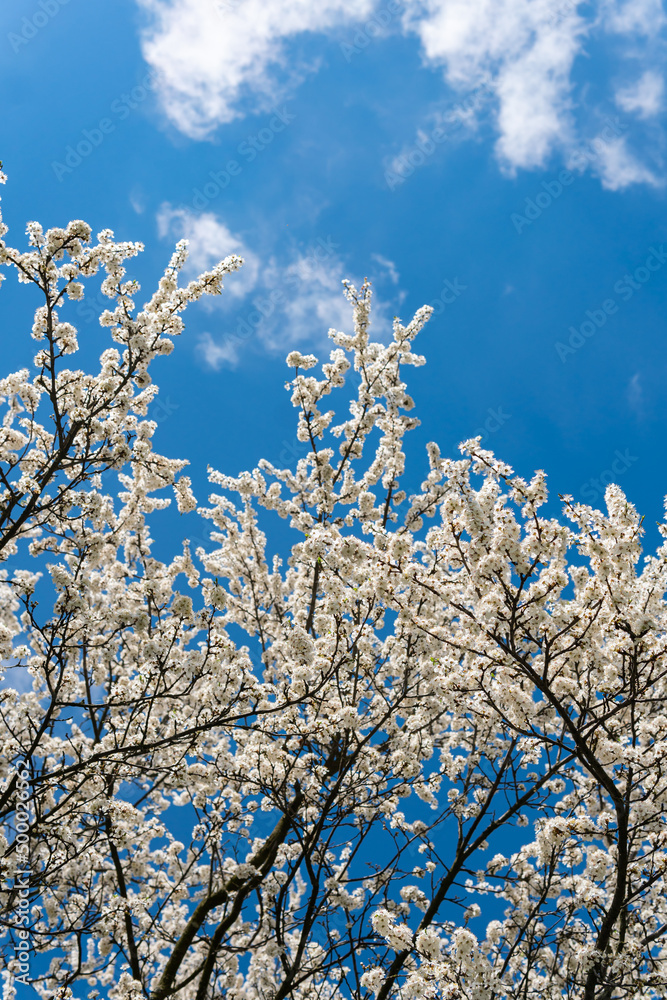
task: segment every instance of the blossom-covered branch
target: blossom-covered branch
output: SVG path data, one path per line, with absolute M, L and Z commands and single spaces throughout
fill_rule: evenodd
M 77 223 L 47 233 L 30 223 L 28 251 L 0 246 L 0 259 L 40 296 L 32 335 L 41 343 L 33 365 L 0 381 L 5 416 L 0 437 L 0 550 L 4 559 L 0 637 L 4 663 L 30 676 L 30 690 L 0 689 L 2 864 L 7 875 L 8 997 L 20 966 L 11 955 L 16 876 L 25 860 L 16 822 L 18 775 L 29 773 L 32 806 L 30 939 L 35 951 L 35 985 L 45 999 L 70 988 L 76 997 L 272 1000 L 435 998 L 482 1000 L 661 998 L 666 991 L 667 747 L 665 604 L 667 547 L 641 561 L 641 519 L 617 486 L 607 488 L 605 513 L 563 497 L 561 514 L 545 516 L 546 475 L 525 480 L 472 439 L 452 458 L 429 444 L 422 487 L 406 496 L 406 434 L 417 425 L 404 373 L 425 360 L 412 347 L 430 313 L 424 307 L 384 345 L 370 339 L 371 286 L 346 284 L 353 332 L 332 331 L 329 360 L 291 352 L 289 389 L 306 455 L 290 470 L 264 462 L 237 478 L 209 469 L 212 492 L 205 505 L 196 500 L 183 461 L 154 454 L 147 408 L 156 391 L 147 370 L 155 357 L 170 353 L 184 307 L 206 293 L 220 293 L 224 276 L 242 263 L 233 256 L 188 285 L 178 284 L 188 247 L 180 243 L 152 299 L 138 312 L 125 264 L 141 249 Z M 99 319 L 117 346 L 105 349 L 95 375 L 64 367 L 78 342 L 66 308 L 101 268 L 110 306 Z M 192 554 L 188 541 L 166 564 L 153 556 L 149 525 L 169 502 L 164 491 L 173 490 L 179 512 L 209 523 L 211 545 Z M 271 514 L 287 521 L 296 540 L 281 552 L 265 531 Z

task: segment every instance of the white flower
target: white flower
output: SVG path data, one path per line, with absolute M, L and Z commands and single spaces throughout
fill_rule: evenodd
M 192 599 L 184 595 L 179 595 L 174 598 L 171 607 L 172 612 L 176 617 L 191 618 L 193 613 L 193 608 Z
M 298 367 L 306 370 L 315 366 L 318 360 L 314 355 L 304 355 L 297 351 L 292 351 L 287 357 L 286 362 L 289 367 L 297 368 Z
M 182 475 L 174 485 L 174 490 L 176 497 L 179 513 L 189 513 L 197 508 L 197 502 L 191 488 L 191 478 Z
M 179 243 L 151 299 L 137 309 L 125 269 L 142 248 L 76 222 L 63 229 L 29 224 L 27 250 L 10 247 L 0 222 L 0 265 L 41 288 L 31 333 L 40 343 L 34 367 L 0 377 L 0 558 L 0 783 L 9 834 L 0 831 L 0 862 L 16 890 L 23 865 L 39 878 L 40 899 L 29 913 L 43 959 L 41 997 L 50 1000 L 70 971 L 111 1000 L 139 1000 L 143 989 L 196 990 L 210 930 L 230 915 L 209 988 L 234 1000 L 256 1000 L 280 989 L 286 961 L 303 951 L 294 998 L 335 1000 L 349 972 L 339 960 L 344 939 L 365 940 L 370 905 L 375 939 L 355 957 L 365 991 L 380 992 L 393 962 L 400 966 L 393 990 L 417 1000 L 485 1000 L 518 994 L 552 1000 L 576 993 L 596 961 L 606 963 L 595 989 L 634 990 L 649 966 L 651 1000 L 667 993 L 667 960 L 654 933 L 667 924 L 666 752 L 667 523 L 657 552 L 641 559 L 641 518 L 617 486 L 607 488 L 604 512 L 564 499 L 564 516 L 544 515 L 545 475 L 523 480 L 473 438 L 455 458 L 430 445 L 426 478 L 407 500 L 405 436 L 416 425 L 403 373 L 423 361 L 412 346 L 429 313 L 422 309 L 385 344 L 370 338 L 370 286 L 345 287 L 354 315 L 353 334 L 331 333 L 334 349 L 316 379 L 314 355 L 289 354 L 297 438 L 310 444 L 288 470 L 265 461 L 235 477 L 209 469 L 212 491 L 194 553 L 159 522 L 173 488 L 181 514 L 197 509 L 185 461 L 154 452 L 156 422 L 147 419 L 154 359 L 168 354 L 189 303 L 222 290 L 222 279 L 242 262 L 231 256 L 195 280 L 181 281 L 188 249 Z M 108 301 L 100 364 L 82 371 L 67 365 L 77 332 L 56 314 L 98 272 Z M 612 914 L 621 861 L 626 907 L 602 955 L 595 952 L 600 913 Z M 430 911 L 438 872 L 450 874 L 466 909 Z M 197 908 L 204 921 L 183 954 L 175 947 Z M 340 395 L 348 368 L 359 376 L 335 414 L 323 398 Z M 15 962 L 5 970 L 5 1000 L 13 1000 Z M 512 853 L 488 857 L 492 835 Z M 481 942 L 463 923 L 487 924 Z M 127 971 L 137 956 L 144 986 Z M 192 597 L 178 592 L 184 575 Z

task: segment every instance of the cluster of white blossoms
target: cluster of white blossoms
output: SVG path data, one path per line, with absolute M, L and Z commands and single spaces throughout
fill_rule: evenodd
M 209 470 L 213 492 L 201 506 L 180 461 L 153 452 L 151 362 L 171 351 L 185 305 L 211 292 L 242 262 L 233 256 L 189 284 L 178 285 L 188 246 L 180 243 L 155 293 L 141 310 L 125 266 L 142 248 L 76 222 L 47 232 L 31 222 L 27 251 L 0 244 L 0 261 L 38 294 L 33 331 L 39 349 L 31 365 L 0 380 L 0 558 L 0 654 L 9 673 L 0 690 L 0 851 L 4 913 L 14 913 L 23 871 L 18 837 L 29 837 L 31 979 L 41 996 L 210 1000 L 370 1000 L 561 1000 L 659 999 L 667 995 L 667 658 L 666 639 L 667 543 L 641 562 L 641 519 L 616 485 L 607 488 L 605 513 L 565 498 L 562 516 L 545 516 L 545 475 L 524 480 L 472 439 L 451 459 L 429 444 L 421 489 L 407 497 L 405 435 L 417 425 L 403 371 L 425 361 L 412 346 L 430 313 L 425 307 L 385 345 L 370 340 L 370 286 L 344 287 L 353 311 L 353 334 L 331 331 L 333 349 L 327 362 L 292 351 L 288 387 L 307 454 L 288 470 L 265 461 L 237 478 Z M 97 273 L 110 303 L 99 319 L 112 339 L 93 374 L 67 367 L 85 335 L 69 320 L 68 301 L 81 299 Z M 210 529 L 210 543 L 192 552 L 187 541 L 168 563 L 154 557 L 149 525 L 174 497 L 183 516 Z M 22 927 L 7 921 L 5 998 L 23 973 L 14 951 Z M 29 823 L 17 819 L 17 768 L 30 779 Z M 292 545 L 279 550 L 267 534 L 276 514 L 290 525 Z M 29 681 L 12 688 L 18 670 Z

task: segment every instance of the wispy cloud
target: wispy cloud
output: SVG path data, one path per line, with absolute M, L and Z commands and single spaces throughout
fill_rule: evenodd
M 197 347 L 201 358 L 206 366 L 216 371 L 224 367 L 236 367 L 240 359 L 240 344 L 230 339 L 217 340 L 207 331 L 200 336 Z
M 343 295 L 342 280 L 347 275 L 343 262 L 334 252 L 320 261 L 315 258 L 316 247 L 302 253 L 296 252 L 286 260 L 283 254 L 279 262 L 274 258 L 268 260 L 252 293 L 246 296 L 233 317 L 223 320 L 215 334 L 209 331 L 202 336 L 198 347 L 201 358 L 205 365 L 216 370 L 226 367 L 236 367 L 244 358 L 258 351 L 278 355 L 297 345 L 326 354 L 329 348 L 328 332 L 331 327 L 347 331 L 351 322 L 351 310 Z
M 644 393 L 640 373 L 635 373 L 629 381 L 626 391 L 626 398 L 630 409 L 639 419 L 644 415 Z
M 167 241 L 186 237 L 190 241 L 189 274 L 205 270 L 230 253 L 239 253 L 247 263 L 225 288 L 225 294 L 211 301 L 207 312 L 215 315 L 215 326 L 208 320 L 209 329 L 199 335 L 198 352 L 203 364 L 215 370 L 238 365 L 244 357 L 258 350 L 278 355 L 298 343 L 326 353 L 330 345 L 327 335 L 331 327 L 349 332 L 353 312 L 343 294 L 342 280 L 352 276 L 338 245 L 330 236 L 320 236 L 310 246 L 277 255 L 271 247 L 258 249 L 248 247 L 243 237 L 234 234 L 220 217 L 211 212 L 196 213 L 164 203 L 157 214 L 158 232 Z M 390 303 L 376 296 L 374 306 L 374 338 L 385 339 L 390 335 Z M 386 278 L 395 286 L 400 277 L 393 262 L 379 254 L 372 254 L 381 285 Z M 393 297 L 400 301 L 403 293 L 397 292 Z
M 390 281 L 394 284 L 398 284 L 400 276 L 396 266 L 394 262 L 377 253 L 373 253 L 370 258 L 377 262 L 387 273 Z
M 238 235 L 233 234 L 221 219 L 213 212 L 196 213 L 188 209 L 174 206 L 165 201 L 159 209 L 156 220 L 160 237 L 175 240 L 186 238 L 189 243 L 189 254 L 185 272 L 192 275 L 207 270 L 230 254 L 238 254 L 244 258 L 244 268 L 228 277 L 225 287 L 227 294 L 238 298 L 243 297 L 255 287 L 259 273 L 259 260 Z M 219 300 L 213 299 L 209 304 L 215 305 Z
M 607 30 L 623 35 L 637 35 L 651 38 L 665 26 L 667 20 L 663 6 L 662 0 L 604 0 L 600 5 L 603 18 L 603 22 Z
M 629 149 L 627 137 L 623 136 L 600 147 L 596 153 L 596 168 L 604 187 L 610 190 L 621 190 L 634 184 L 641 183 L 657 186 L 661 183 L 652 170 L 640 162 Z
M 645 119 L 655 116 L 663 110 L 664 82 L 662 75 L 654 71 L 646 70 L 637 81 L 617 91 L 616 96 L 616 102 L 621 109 L 630 114 L 637 114 L 640 118 Z

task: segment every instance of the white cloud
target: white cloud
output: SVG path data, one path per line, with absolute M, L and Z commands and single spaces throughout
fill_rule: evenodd
M 634 412 L 636 416 L 642 418 L 644 411 L 644 393 L 640 373 L 635 373 L 629 381 L 626 391 L 626 398 L 630 409 Z
M 259 257 L 253 255 L 256 265 L 256 281 L 243 289 L 243 301 L 236 305 L 235 315 L 219 319 L 219 328 L 216 332 L 207 331 L 200 336 L 197 349 L 203 363 L 215 371 L 225 367 L 236 367 L 247 353 L 260 350 L 279 355 L 303 346 L 326 358 L 332 346 L 327 335 L 331 328 L 350 333 L 352 328 L 352 309 L 344 295 L 342 281 L 350 273 L 337 251 L 339 246 L 328 237 L 321 238 L 306 251 L 270 258 L 260 267 Z M 390 303 L 381 300 L 375 294 L 373 313 L 373 338 L 385 341 L 391 334 Z M 373 257 L 394 283 L 399 279 L 394 263 L 375 253 Z M 190 219 L 190 228 L 201 235 L 211 228 L 211 221 L 198 225 L 198 219 Z M 216 220 L 217 231 L 229 232 L 220 220 Z M 403 300 L 400 291 L 397 298 Z
M 351 333 L 352 311 L 343 293 L 342 282 L 345 275 L 342 263 L 336 258 L 322 262 L 315 261 L 306 256 L 300 256 L 286 270 L 286 281 L 290 288 L 289 299 L 284 311 L 285 323 L 283 327 L 275 331 L 273 339 L 277 349 L 288 348 L 314 339 L 324 346 L 327 342 L 327 332 L 332 328 Z
M 167 202 L 161 206 L 157 215 L 159 237 L 177 240 L 185 238 L 189 241 L 189 255 L 185 270 L 187 274 L 198 274 L 209 269 L 230 254 L 237 254 L 244 258 L 244 264 L 240 271 L 228 276 L 225 285 L 226 294 L 242 298 L 256 285 L 259 272 L 259 260 L 253 252 L 247 249 L 240 237 L 232 233 L 224 223 L 212 212 L 197 214 L 186 208 L 176 207 Z
M 499 71 L 497 79 L 499 137 L 497 143 L 498 156 L 512 173 L 518 168 L 530 168 L 542 166 L 554 149 L 570 144 L 574 134 L 570 93 L 570 73 L 576 52 L 575 32 L 554 29 L 536 39 L 535 43 L 517 59 Z
M 644 183 L 657 187 L 661 182 L 652 171 L 636 159 L 628 148 L 627 136 L 623 136 L 598 147 L 595 166 L 602 182 L 603 187 L 610 190 L 621 190 L 637 183 Z
M 146 207 L 143 193 L 139 187 L 135 186 L 130 195 L 130 203 L 132 208 L 136 214 L 140 215 L 144 212 Z
M 200 336 L 197 348 L 206 366 L 217 371 L 223 366 L 236 367 L 240 359 L 239 352 L 240 341 L 236 342 L 228 338 L 221 342 L 215 341 L 210 332 L 206 332 Z
M 287 81 L 302 78 L 309 68 L 305 65 L 295 66 L 288 58 L 285 41 L 304 32 L 326 32 L 337 25 L 363 20 L 372 12 L 376 0 L 203 0 L 137 0 L 150 18 L 143 35 L 143 54 L 158 76 L 158 87 L 167 115 L 180 131 L 193 138 L 204 138 L 219 125 L 241 116 L 240 103 L 250 96 L 253 107 L 267 107 L 280 98 Z
M 602 0 L 601 9 L 605 26 L 608 30 L 625 35 L 635 34 L 650 37 L 655 35 L 665 24 L 666 20 L 662 0 L 616 0 Z
M 634 113 L 645 119 L 655 116 L 663 109 L 664 79 L 659 73 L 647 69 L 636 82 L 617 91 L 615 100 L 618 106 L 623 110 L 630 114 Z
M 340 246 L 329 237 L 321 237 L 305 252 L 282 253 L 279 262 L 268 253 L 262 257 L 245 245 L 243 238 L 232 233 L 223 220 L 211 212 L 195 213 L 190 209 L 163 203 L 157 215 L 158 232 L 162 238 L 173 240 L 184 238 L 189 240 L 189 256 L 186 269 L 189 274 L 200 273 L 233 252 L 244 257 L 245 265 L 226 282 L 223 296 L 212 301 L 212 307 L 234 304 L 236 316 L 219 320 L 222 332 L 205 332 L 200 336 L 198 351 L 205 365 L 218 371 L 223 366 L 236 367 L 243 353 L 252 345 L 273 352 L 282 352 L 305 342 L 314 347 L 328 347 L 327 333 L 330 327 L 346 329 L 350 323 L 352 312 L 343 295 L 342 280 L 346 275 L 344 265 L 337 253 Z M 394 266 L 382 258 L 383 266 Z M 237 300 L 235 304 L 229 301 L 230 294 Z
M 379 254 L 373 253 L 370 257 L 379 264 L 387 273 L 390 280 L 393 284 L 397 284 L 399 280 L 400 276 L 395 263 Z
M 262 269 L 261 280 L 246 299 L 233 320 L 225 321 L 222 333 L 214 337 L 209 331 L 200 338 L 198 349 L 204 363 L 215 370 L 225 367 L 236 367 L 245 352 L 260 349 L 277 355 L 304 345 L 326 356 L 330 347 L 327 334 L 331 327 L 347 331 L 351 324 L 352 311 L 343 294 L 342 283 L 344 268 L 339 258 L 333 254 L 323 260 L 316 259 L 317 247 L 304 254 L 295 254 L 288 263 L 282 257 L 280 265 L 274 260 Z

